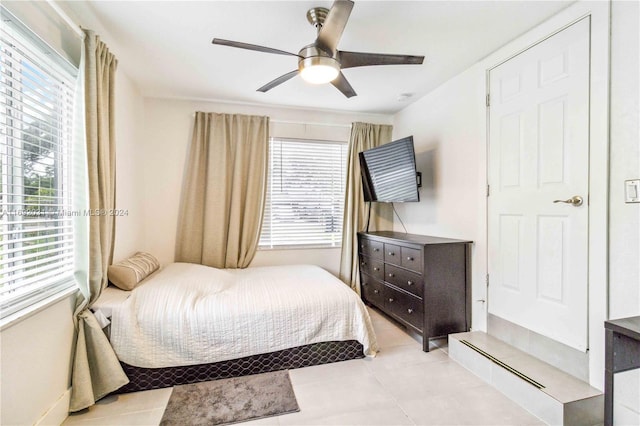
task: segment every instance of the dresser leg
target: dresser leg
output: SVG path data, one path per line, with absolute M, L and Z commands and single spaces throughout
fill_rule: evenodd
M 429 352 L 429 337 L 423 334 L 423 351 L 425 352 Z

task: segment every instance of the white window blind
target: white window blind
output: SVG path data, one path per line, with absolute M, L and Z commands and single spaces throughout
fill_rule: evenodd
M 74 253 L 71 202 L 71 157 L 74 89 L 77 70 L 2 8 L 2 24 L 0 35 L 0 199 L 1 206 L 0 235 L 0 317 L 3 318 L 73 285 Z
M 270 138 L 270 158 L 266 204 L 259 247 L 264 248 L 277 248 L 302 246 L 325 247 L 339 247 L 341 243 L 346 166 L 347 143 L 293 139 Z

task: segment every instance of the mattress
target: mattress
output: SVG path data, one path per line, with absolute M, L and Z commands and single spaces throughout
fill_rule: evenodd
M 96 315 L 100 315 L 100 313 L 107 318 L 111 318 L 114 307 L 120 306 L 130 295 L 132 291 L 125 291 L 111 285 L 104 289 L 97 301 L 92 305 L 92 309 Z
M 111 342 L 119 359 L 128 365 L 147 368 L 160 368 L 204 364 L 229 360 L 322 342 L 357 340 L 362 345 L 364 354 L 372 356 L 377 350 L 375 336 L 367 310 L 357 295 L 341 281 L 317 266 L 299 265 L 250 268 L 238 270 L 222 270 L 194 264 L 176 263 L 168 266 L 138 287 L 123 302 L 112 306 Z

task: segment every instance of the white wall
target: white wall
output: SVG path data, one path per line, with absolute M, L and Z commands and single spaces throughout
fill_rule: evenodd
M 0 425 L 33 425 L 52 409 L 58 412 L 48 417 L 54 419 L 64 418 L 68 409 L 69 395 L 71 356 L 74 334 L 72 315 L 75 304 L 75 293 L 24 319 L 0 331 L 0 375 L 1 379 L 0 398 Z
M 119 70 L 116 80 L 116 95 L 115 99 L 116 123 L 116 209 L 125 211 L 125 215 L 116 217 L 114 257 L 114 262 L 124 259 L 141 249 L 143 243 L 144 231 L 141 225 L 145 219 L 144 201 L 142 195 L 143 187 L 138 183 L 143 181 L 144 159 L 142 151 L 138 147 L 142 146 L 143 134 L 143 99 L 137 88 L 127 75 Z
M 428 159 L 433 165 L 433 185 L 422 190 L 420 203 L 401 206 L 398 210 L 410 232 L 472 239 L 476 242 L 473 254 L 472 325 L 474 329 L 486 329 L 486 306 L 479 299 L 486 299 L 485 275 L 486 270 L 486 110 L 484 105 L 486 89 L 486 70 L 557 29 L 592 11 L 592 54 L 600 60 L 594 62 L 592 73 L 595 84 L 592 88 L 592 127 L 598 152 L 592 152 L 597 168 L 592 190 L 594 214 L 604 220 L 608 209 L 611 213 L 612 227 L 620 220 L 629 222 L 629 217 L 637 214 L 637 210 L 627 213 L 625 218 L 620 217 L 621 209 L 628 209 L 612 199 L 611 204 L 607 204 L 607 188 L 602 185 L 606 178 L 607 165 L 601 154 L 606 148 L 607 88 L 607 38 L 609 21 L 606 3 L 579 2 L 505 46 L 441 86 L 395 116 L 394 138 L 413 133 L 416 140 L 417 161 Z M 597 268 L 590 268 L 590 339 L 589 370 L 591 383 L 598 387 L 602 386 L 604 362 L 604 336 L 602 323 L 606 317 L 606 253 L 592 258 Z M 637 265 L 619 265 L 619 274 L 623 276 L 626 288 L 611 287 L 610 298 L 624 304 L 627 312 L 639 312 Z M 623 83 L 619 96 L 631 116 L 635 101 L 635 120 L 627 118 L 621 121 L 621 132 L 627 133 L 637 131 L 637 73 L 623 68 L 614 60 L 612 73 L 627 73 L 627 79 L 636 79 L 631 85 Z M 621 33 L 613 39 L 614 49 L 622 48 L 619 55 L 627 64 L 637 60 L 637 44 L 623 47 L 614 44 L 629 43 L 625 39 L 638 37 L 637 25 L 628 16 L 623 23 L 621 17 L 626 12 L 617 13 L 613 18 L 614 35 L 617 27 Z M 612 179 L 620 180 L 613 168 L 624 168 L 626 175 L 631 170 L 638 170 L 637 137 L 620 142 L 612 142 L 612 149 L 621 151 L 619 158 L 612 166 Z M 609 247 L 612 253 L 623 252 L 637 260 L 640 256 L 637 246 L 638 226 L 632 225 L 616 237 L 612 236 Z M 606 233 L 594 226 L 592 234 L 602 241 L 606 241 Z M 633 285 L 631 300 L 625 300 L 627 293 Z M 629 88 L 636 89 L 633 95 L 626 92 Z M 618 187 L 622 182 L 612 182 L 612 186 Z M 602 244 L 593 244 L 598 251 Z M 423 154 L 431 150 L 433 155 Z M 612 104 L 612 115 L 616 111 Z
M 145 171 L 142 191 L 146 217 L 138 225 L 144 228 L 144 249 L 157 257 L 163 265 L 174 260 L 176 230 L 180 197 L 187 150 L 191 137 L 195 111 L 265 115 L 272 119 L 271 132 L 272 136 L 336 140 L 348 140 L 350 131 L 348 125 L 354 121 L 364 121 L 385 124 L 391 123 L 391 116 L 315 111 L 190 100 L 181 100 L 146 98 L 144 104 L 144 136 L 140 145 L 141 160 L 140 165 Z M 259 250 L 251 266 L 255 266 L 300 263 L 314 263 L 334 273 L 339 270 L 340 249 L 302 250 Z M 305 125 L 292 123 L 310 123 Z
M 640 41 L 640 2 L 614 1 L 612 7 L 611 50 L 611 80 L 610 183 L 610 257 L 609 284 L 610 288 L 609 313 L 611 319 L 636 315 L 640 315 L 640 204 L 624 204 L 624 181 L 630 179 L 640 179 L 640 110 L 639 106 L 640 92 L 640 68 L 639 61 Z
M 34 424 L 45 416 L 50 421 L 59 421 L 65 417 L 68 408 L 71 356 L 74 329 L 72 317 L 76 294 L 72 294 L 51 303 L 23 318 L 3 327 L 0 333 L 0 425 Z M 62 22 L 46 3 L 2 1 L 5 7 L 62 55 L 77 65 L 79 61 L 80 41 Z
M 485 300 L 485 248 L 484 225 L 486 218 L 484 199 L 486 184 L 486 156 L 483 143 L 484 137 L 484 73 L 482 68 L 476 65 L 450 80 L 396 115 L 394 122 L 394 139 L 413 134 L 416 153 L 417 170 L 423 173 L 423 186 L 420 190 L 421 201 L 417 203 L 396 204 L 396 208 L 409 233 L 473 240 L 472 255 L 472 325 L 474 329 L 486 330 L 486 318 L 485 303 L 478 300 Z M 396 220 L 394 229 L 403 231 Z
M 0 375 L 1 379 L 0 398 L 0 425 L 27 425 L 42 421 L 48 424 L 58 423 L 66 416 L 68 409 L 74 330 L 72 317 L 76 294 L 72 294 L 0 330 Z M 118 71 L 116 79 L 117 197 L 118 208 L 129 209 L 129 216 L 117 218 L 115 258 L 125 257 L 142 245 L 143 232 L 139 223 L 144 220 L 141 197 L 137 194 L 144 188 L 134 184 L 141 174 L 136 156 L 140 151 L 134 148 L 140 139 L 142 120 L 142 98 L 134 84 L 122 71 Z M 59 17 L 43 2 L 2 2 L 43 39 L 56 48 L 66 49 L 65 55 L 74 62 L 79 56 L 79 39 L 73 35 Z
M 54 406 L 59 410 L 58 403 L 62 404 L 62 413 L 67 414 L 72 358 L 71 354 L 74 331 L 72 316 L 76 295 L 72 295 L 0 331 L 1 353 L 1 389 L 0 424 L 34 424 Z M 115 258 L 124 257 L 142 246 L 142 230 L 139 222 L 144 220 L 139 185 L 133 183 L 140 173 L 138 163 L 134 159 L 137 152 L 134 148 L 139 138 L 142 114 L 142 100 L 137 89 L 125 73 L 118 73 L 116 86 L 117 184 L 117 203 L 119 208 L 129 208 L 129 216 L 117 218 Z
M 640 315 L 640 204 L 624 204 L 624 179 L 640 179 L 640 107 L 640 66 L 639 61 L 640 41 L 640 3 L 636 2 L 613 1 L 612 6 L 611 51 L 611 120 L 610 143 L 610 214 L 609 315 L 611 319 Z M 636 369 L 623 373 L 616 374 L 614 383 L 616 399 L 614 407 L 615 424 L 640 424 L 640 370 Z
M 394 138 L 414 134 L 418 165 L 422 162 L 433 167 L 432 180 L 427 179 L 427 186 L 421 190 L 422 201 L 418 204 L 405 204 L 398 209 L 409 232 L 474 239 L 476 243 L 473 259 L 473 328 L 482 329 L 486 326 L 486 314 L 484 304 L 475 300 L 485 298 L 484 277 L 486 269 L 485 201 L 486 169 L 486 133 L 484 108 L 485 70 L 494 63 L 484 59 L 396 115 L 395 119 Z M 640 43 L 638 2 L 616 2 L 612 3 L 611 14 L 610 164 L 609 199 L 607 206 L 609 217 L 609 234 L 608 293 L 610 318 L 640 315 L 640 204 L 624 204 L 623 181 L 640 178 L 639 98 L 640 92 L 638 77 L 640 73 L 638 62 Z M 616 388 L 620 390 L 616 399 L 616 415 L 619 422 L 640 423 L 638 392 L 640 388 L 640 371 L 633 371 L 617 377 Z M 597 386 L 601 385 L 603 371 L 602 362 L 604 346 L 600 338 L 601 321 L 592 321 L 589 327 L 598 328 L 591 336 L 591 352 L 590 381 Z M 607 284 L 599 282 L 589 285 L 600 287 Z M 602 96 L 600 91 L 591 96 Z M 588 7 L 583 3 L 577 7 Z

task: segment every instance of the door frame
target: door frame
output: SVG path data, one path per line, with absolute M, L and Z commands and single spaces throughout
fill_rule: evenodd
M 610 61 L 609 57 L 610 41 L 610 2 L 596 2 L 590 3 L 581 1 L 570 6 L 541 24 L 487 57 L 481 62 L 485 72 L 484 78 L 485 96 L 489 93 L 489 71 L 501 64 L 585 17 L 590 19 L 590 62 L 589 157 L 589 174 L 588 267 L 588 329 L 589 381 L 591 385 L 599 389 L 604 389 L 604 322 L 608 317 L 608 276 L 609 154 L 609 91 Z M 486 100 L 482 98 L 482 106 L 485 111 L 485 145 L 484 149 L 485 161 L 485 189 L 488 182 L 489 110 L 486 106 Z M 482 238 L 485 242 L 483 256 L 485 273 L 488 272 L 488 198 L 484 197 L 484 228 Z M 486 300 L 487 288 L 482 296 Z M 485 317 L 488 315 L 485 303 Z

